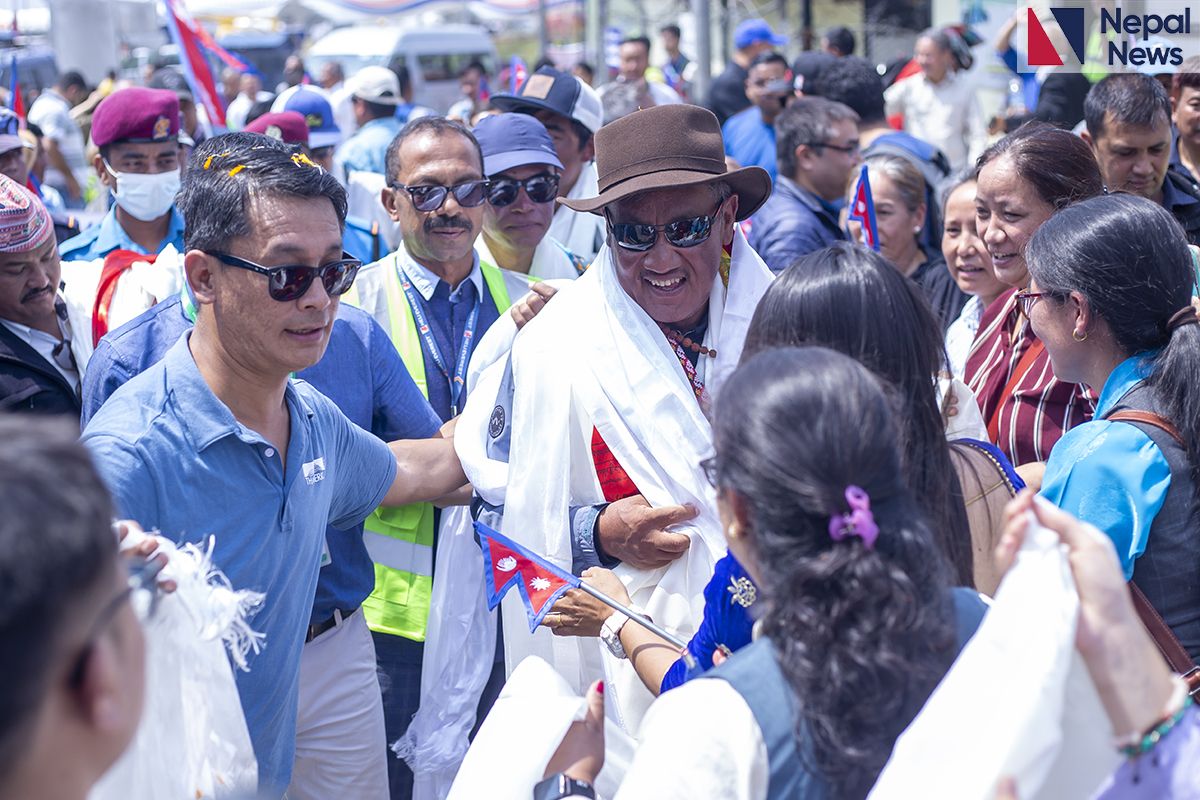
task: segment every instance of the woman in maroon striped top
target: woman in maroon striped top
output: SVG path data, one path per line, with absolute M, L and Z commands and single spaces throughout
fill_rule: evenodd
M 976 225 L 991 257 L 997 278 L 1014 288 L 1004 293 L 986 309 L 967 360 L 965 381 L 976 396 L 988 428 L 989 437 L 1016 466 L 1041 464 L 1064 431 L 1091 418 L 1096 399 L 1085 386 L 1056 380 L 1048 356 L 1015 302 L 1015 292 L 1030 285 L 1023 249 L 1035 232 L 1054 212 L 1073 202 L 1104 192 L 1100 170 L 1088 146 L 1070 132 L 1037 122 L 1029 123 L 990 147 L 980 158 L 976 200 Z M 1020 470 L 1033 486 L 1040 484 L 1040 468 Z

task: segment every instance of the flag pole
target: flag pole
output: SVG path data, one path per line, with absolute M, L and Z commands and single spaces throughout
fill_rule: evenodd
M 667 632 L 649 618 L 617 602 L 584 581 L 580 581 L 578 588 L 605 604 L 646 628 L 678 649 L 689 670 L 694 670 L 698 666 L 686 643 L 677 637 Z

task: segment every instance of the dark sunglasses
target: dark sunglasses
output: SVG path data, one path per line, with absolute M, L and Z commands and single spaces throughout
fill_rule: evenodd
M 157 611 L 161 593 L 157 585 L 157 577 L 165 565 L 160 558 L 156 557 L 130 566 L 127 584 L 101 611 L 92 626 L 91 632 L 80 653 L 73 664 L 68 678 L 70 685 L 77 687 L 82 684 L 87 660 L 97 639 L 113 620 L 124 604 L 132 598 L 136 592 L 148 592 L 148 603 L 143 609 L 145 613 L 145 621 L 152 619 Z
M 662 231 L 668 243 L 676 247 L 685 248 L 693 247 L 701 244 L 709 238 L 714 218 L 721 205 L 719 203 L 711 214 L 671 222 L 660 225 L 629 223 L 615 223 L 609 220 L 610 229 L 617 245 L 623 249 L 641 252 L 651 249 L 657 241 L 659 231 Z
M 458 205 L 464 208 L 474 208 L 484 203 L 490 182 L 486 180 L 476 180 L 458 184 L 452 187 L 437 185 L 408 186 L 398 183 L 393 183 L 391 188 L 407 192 L 415 209 L 423 213 L 434 212 L 441 208 L 449 195 L 453 193 Z
M 518 199 L 519 192 L 522 187 L 532 202 L 542 204 L 553 201 L 558 194 L 559 180 L 558 176 L 548 175 L 540 175 L 521 180 L 505 178 L 491 180 L 487 193 L 487 202 L 494 207 L 502 207 L 510 205 Z
M 300 265 L 288 265 L 269 268 L 235 256 L 217 252 L 208 253 L 225 264 L 268 276 L 268 291 L 271 298 L 281 302 L 292 301 L 304 296 L 310 288 L 314 278 L 319 276 L 327 294 L 331 296 L 340 296 L 349 290 L 361 265 L 360 261 L 343 252 L 343 259 L 315 267 Z

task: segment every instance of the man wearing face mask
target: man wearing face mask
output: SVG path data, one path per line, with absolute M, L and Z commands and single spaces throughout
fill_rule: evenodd
M 117 90 L 98 105 L 93 115 L 92 138 L 99 151 L 92 161 L 99 180 L 113 194 L 114 205 L 103 219 L 77 236 L 63 243 L 60 249 L 62 261 L 88 261 L 104 257 L 114 250 L 120 249 L 153 256 L 172 244 L 183 253 L 184 220 L 173 204 L 181 182 L 179 151 L 180 110 L 177 96 L 172 91 L 135 87 Z

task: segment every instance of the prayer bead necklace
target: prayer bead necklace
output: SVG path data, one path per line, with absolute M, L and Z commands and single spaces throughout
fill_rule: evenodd
M 660 326 L 667 338 L 696 353 L 714 358 L 718 355 L 715 349 L 711 349 L 701 344 L 694 341 L 689 337 L 685 336 L 682 332 L 672 329 L 660 324 Z

